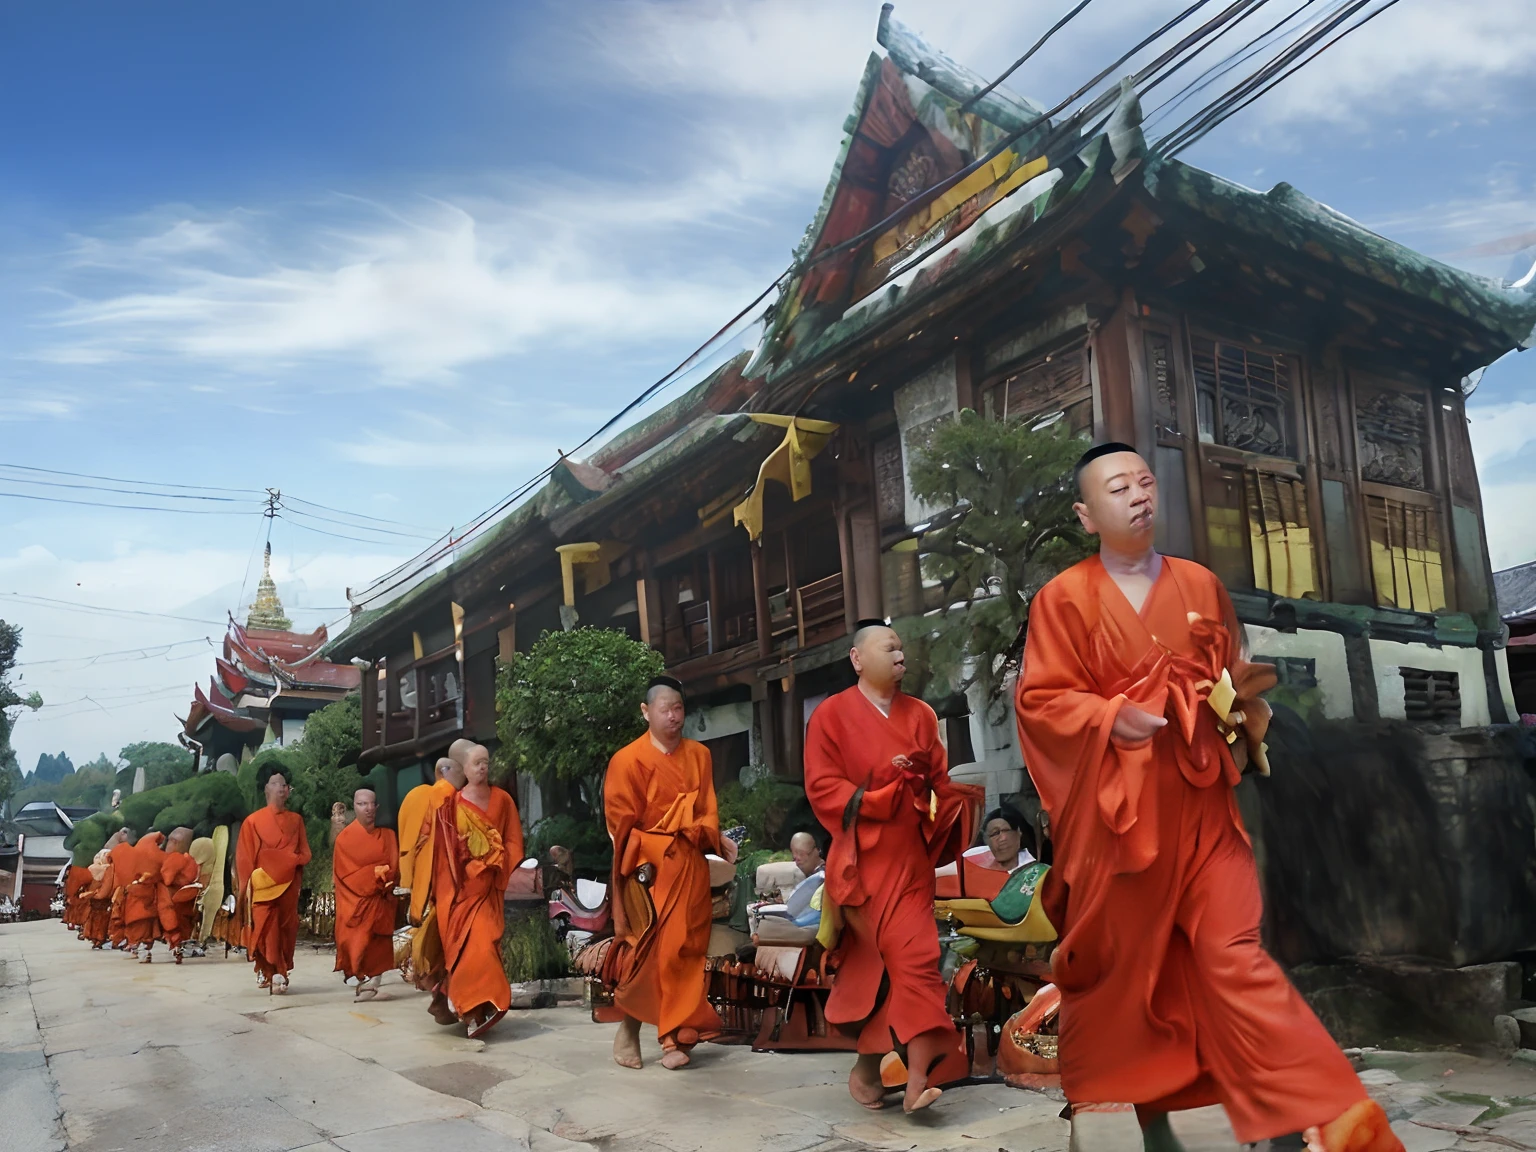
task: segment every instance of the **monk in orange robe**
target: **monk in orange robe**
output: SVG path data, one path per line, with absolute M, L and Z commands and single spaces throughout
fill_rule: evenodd
M 132 830 L 125 828 L 120 830 L 122 838 L 110 848 L 114 889 L 112 894 L 109 921 L 109 939 L 114 949 L 126 951 L 132 956 L 133 950 L 128 947 L 128 934 L 125 920 L 127 887 L 137 875 L 136 866 L 135 841 Z
M 433 832 L 439 807 L 465 785 L 463 762 L 474 742 L 459 739 L 451 746 L 459 758 L 445 757 L 436 761 L 434 784 L 415 786 L 402 801 L 397 818 L 400 853 L 400 887 L 409 891 L 408 923 L 413 927 L 411 967 L 416 988 L 433 993 L 428 1011 L 440 1025 L 455 1025 L 459 1017 L 450 1007 L 442 987 L 446 973 L 436 908 L 433 899 Z
M 131 850 L 130 878 L 124 883 L 123 918 L 128 947 L 144 963 L 152 962 L 152 948 L 159 935 L 159 901 L 164 853 L 161 846 L 165 838 L 161 832 L 150 832 L 141 837 Z
M 195 939 L 200 917 L 197 902 L 204 888 L 200 881 L 200 864 L 188 853 L 193 837 L 193 829 L 179 826 L 167 837 L 161 865 L 157 909 L 161 935 L 170 950 L 175 963 L 183 963 L 183 943 Z
M 1079 516 L 1087 532 L 1100 535 L 1101 553 L 1070 568 L 1041 589 L 1032 604 L 1016 710 L 1025 760 L 1054 828 L 1055 862 L 1041 894 L 1060 937 L 1052 972 L 1061 993 L 1060 1044 L 1063 1088 L 1076 1111 L 1105 1111 L 1107 1105 L 1136 1105 L 1148 1148 L 1176 1147 L 1166 1113 L 1221 1103 L 1242 1144 L 1303 1132 L 1316 1152 L 1400 1152 L 1401 1146 L 1341 1051 L 1260 943 L 1261 896 L 1254 858 L 1233 793 L 1246 762 L 1268 771 L 1262 738 L 1270 712 L 1257 695 L 1275 682 L 1272 669 L 1246 661 L 1243 629 L 1219 580 L 1203 566 L 1154 552 L 1157 481 L 1143 458 L 1122 443 L 1091 448 L 1078 464 Z
M 77 929 L 77 938 L 83 938 L 82 930 L 87 902 L 86 893 L 94 881 L 88 867 L 82 867 L 71 864 L 66 873 L 63 889 L 65 905 L 62 919 L 66 927 Z
M 354 792 L 353 809 L 356 818 L 337 836 L 333 850 L 333 873 L 336 904 L 335 930 L 336 950 L 335 970 L 342 972 L 346 981 L 355 981 L 355 999 L 370 1000 L 377 994 L 382 974 L 394 966 L 393 939 L 397 907 L 394 889 L 398 873 L 398 849 L 395 831 L 376 826 L 377 800 L 374 791 L 364 788 Z
M 523 859 L 523 833 L 516 804 L 506 791 L 489 783 L 489 751 L 481 745 L 472 745 L 464 759 L 466 784 L 437 809 L 433 851 L 433 889 L 446 972 L 442 990 L 472 1039 L 485 1035 L 505 1014 L 511 1003 L 510 987 L 501 959 L 501 941 L 505 925 L 503 899 L 511 873 Z
M 655 1026 L 663 1049 L 662 1066 L 674 1070 L 688 1065 L 691 1046 L 722 1031 L 722 1022 L 707 998 L 705 963 L 712 922 L 710 873 L 705 854 L 712 851 L 728 862 L 736 861 L 737 845 L 720 834 L 710 752 L 702 744 L 681 737 L 685 713 L 681 682 L 664 676 L 653 679 L 640 708 L 649 730 L 611 757 L 604 784 L 604 812 L 614 847 L 612 880 L 614 932 L 626 951 L 613 1002 L 625 1015 L 614 1041 L 614 1058 L 622 1067 L 641 1068 L 639 1033 L 641 1021 Z M 653 914 L 649 925 L 633 923 L 623 893 L 631 884 L 645 887 Z
M 85 939 L 91 942 L 93 950 L 103 949 L 109 938 L 112 900 L 116 887 L 115 875 L 111 863 L 111 851 L 125 835 L 120 831 L 109 838 L 102 849 L 97 852 L 89 868 L 93 883 L 86 891 L 86 910 L 82 930 Z
M 850 655 L 859 683 L 825 700 L 811 716 L 805 745 L 805 787 L 817 819 L 833 833 L 824 882 L 827 895 L 841 913 L 844 923 L 836 951 L 837 977 L 825 1007 L 829 1023 L 859 1026 L 858 1056 L 848 1082 L 851 1095 L 872 1110 L 883 1106 L 882 1057 L 905 1047 L 906 1083 L 903 1106 L 909 1112 L 929 1106 L 940 1095 L 939 1085 L 968 1075 L 961 1037 L 948 1013 L 933 909 L 936 866 L 954 860 L 971 841 L 984 791 L 951 781 L 934 711 L 926 703 L 899 691 L 905 668 L 901 636 L 881 621 L 864 621 L 857 627 Z
M 304 865 L 312 859 L 302 815 L 285 809 L 291 789 L 279 765 L 271 764 L 257 777 L 266 800 L 265 806 L 242 821 L 237 848 L 236 865 L 237 887 L 245 896 L 244 944 L 256 970 L 258 988 L 267 988 L 270 994 L 284 994 L 288 987 L 288 976 L 293 966 L 298 926 L 298 902 Z

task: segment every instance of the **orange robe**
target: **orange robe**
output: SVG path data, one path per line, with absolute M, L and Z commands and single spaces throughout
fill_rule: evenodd
M 433 856 L 433 888 L 446 972 L 443 990 L 453 1008 L 463 1020 L 485 1003 L 503 1012 L 510 1008 L 510 988 L 501 959 L 501 940 L 505 925 L 503 900 L 510 873 L 522 861 L 523 837 L 519 814 L 513 799 L 504 789 L 492 786 L 487 810 L 456 792 L 436 809 Z
M 947 1008 L 934 913 L 935 867 L 953 860 L 968 845 L 984 794 L 980 789 L 951 782 L 934 710 L 919 699 L 897 692 L 888 718 L 856 685 L 825 700 L 811 716 L 805 744 L 805 787 L 816 817 L 833 836 L 826 864 L 826 893 L 843 912 L 844 925 L 837 949 L 837 978 L 826 1003 L 827 1020 L 840 1025 L 862 1022 L 857 1049 L 863 1054 L 881 1054 L 926 1032 L 943 1029 L 960 1041 Z M 879 994 L 886 977 L 889 985 L 883 999 Z
M 457 792 L 451 782 L 440 779 L 429 785 L 420 785 L 410 791 L 402 801 L 398 816 L 400 855 L 400 886 L 411 891 L 408 915 L 409 922 L 415 929 L 412 942 L 411 965 L 416 986 L 421 990 L 437 990 L 445 975 L 440 932 L 432 897 L 433 861 L 433 834 L 438 809 Z
M 126 886 L 137 876 L 137 861 L 135 845 L 125 841 L 113 846 L 109 853 L 114 886 L 110 900 L 110 908 L 108 937 L 114 946 L 126 944 L 128 936 L 125 919 Z
M 126 939 L 131 947 L 153 943 L 159 936 L 159 901 L 161 882 L 161 869 L 165 855 L 160 845 L 164 838 L 163 833 L 153 832 L 142 836 L 129 852 L 129 877 L 124 884 L 123 916 Z
M 197 901 L 203 889 L 199 883 L 200 867 L 197 861 L 186 852 L 166 852 L 161 866 L 158 911 L 161 933 L 168 946 L 175 949 L 188 939 L 195 939 L 200 918 Z
M 613 886 L 615 910 L 620 908 L 619 892 L 644 863 L 655 869 L 650 894 L 656 916 L 648 931 L 626 924 L 623 936 L 629 949 L 614 996 L 615 1005 L 632 1018 L 655 1025 L 664 1047 L 684 1046 L 719 1033 L 724 1025 L 708 1000 L 705 966 L 712 920 L 710 877 L 705 852 L 720 852 L 720 834 L 710 752 L 702 744 L 685 738 L 670 755 L 660 751 L 647 732 L 611 757 L 604 784 L 605 815 L 614 846 Z
M 1051 820 L 1056 861 L 1041 896 L 1062 937 L 1053 956 L 1053 977 L 1062 994 L 1060 1049 L 1064 1091 L 1072 1102 L 1134 1103 L 1155 1112 L 1224 1104 L 1239 1142 L 1251 1143 L 1327 1122 L 1367 1096 L 1349 1062 L 1260 943 L 1261 899 L 1256 867 L 1233 794 L 1240 775 L 1199 684 L 1243 667 L 1243 634 L 1225 590 L 1211 571 L 1188 561 L 1163 557 L 1161 572 L 1138 614 L 1094 556 L 1054 578 L 1033 600 L 1017 712 L 1024 758 Z M 1169 722 L 1152 740 L 1129 748 L 1110 741 L 1113 722 L 1126 701 Z
M 63 921 L 67 927 L 80 929 L 83 925 L 88 903 L 87 893 L 94 882 L 88 867 L 82 867 L 71 865 L 66 874 L 64 886 L 65 907 Z
M 398 871 L 398 850 L 395 831 L 385 828 L 368 829 L 355 820 L 337 836 L 333 851 L 333 871 L 336 906 L 335 929 L 336 951 L 335 970 L 362 980 L 383 974 L 394 966 L 393 941 L 397 904 L 393 891 Z
M 86 907 L 82 930 L 86 939 L 96 947 L 103 947 L 109 939 L 111 912 L 116 883 L 114 870 L 109 859 L 101 865 L 93 865 L 91 870 L 93 882 L 86 892 Z
M 298 813 L 264 807 L 243 820 L 237 846 L 236 868 L 238 888 L 247 902 L 244 944 L 259 973 L 269 979 L 274 973 L 286 975 L 292 968 L 298 928 L 298 904 L 303 867 L 311 858 L 303 818 Z

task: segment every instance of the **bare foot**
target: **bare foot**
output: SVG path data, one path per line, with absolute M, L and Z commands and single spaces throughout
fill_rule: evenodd
M 643 1067 L 639 1042 L 640 1021 L 627 1017 L 620 1023 L 616 1033 L 613 1048 L 614 1061 L 621 1067 L 639 1069 Z
M 680 1048 L 672 1048 L 664 1052 L 661 1061 L 662 1066 L 669 1070 L 678 1070 L 691 1063 L 691 1059 L 687 1051 Z
M 880 1073 L 880 1056 L 861 1054 L 856 1060 L 848 1080 L 850 1095 L 862 1106 L 871 1110 L 879 1110 L 884 1108 L 884 1087 Z

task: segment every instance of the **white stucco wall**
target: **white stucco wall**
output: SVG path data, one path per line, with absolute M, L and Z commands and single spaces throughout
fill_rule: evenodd
M 684 726 L 684 736 L 690 739 L 701 740 L 713 739 L 751 730 L 753 722 L 753 709 L 750 701 L 746 701 L 696 709 L 688 714 Z
M 1490 724 L 1490 713 L 1480 649 L 1448 646 L 1438 649 L 1421 644 L 1407 644 L 1371 638 L 1369 642 L 1376 682 L 1380 715 L 1387 719 L 1405 719 L 1404 689 L 1400 669 L 1406 667 L 1435 671 L 1452 671 L 1458 673 L 1461 704 L 1461 726 L 1468 728 Z
M 1353 717 L 1353 696 L 1342 635 L 1330 631 L 1298 629 L 1295 633 L 1284 633 L 1264 626 L 1245 625 L 1251 654 L 1257 656 L 1311 658 L 1314 662 L 1324 716 L 1333 720 Z

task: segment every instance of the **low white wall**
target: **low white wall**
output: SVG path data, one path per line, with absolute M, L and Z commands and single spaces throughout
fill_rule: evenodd
M 686 717 L 683 733 L 686 738 L 697 740 L 713 739 L 751 730 L 753 722 L 753 708 L 750 701 L 700 708 L 691 712 Z
M 1380 715 L 1386 719 L 1406 719 L 1404 689 L 1400 668 L 1405 667 L 1434 671 L 1452 671 L 1458 673 L 1461 704 L 1460 725 L 1466 728 L 1490 724 L 1490 713 L 1480 649 L 1448 646 L 1438 649 L 1422 644 L 1408 644 L 1371 638 L 1369 642 L 1376 682 Z
M 1295 633 L 1284 633 L 1264 626 L 1245 625 L 1250 653 L 1255 656 L 1310 658 L 1314 660 L 1323 713 L 1328 719 L 1344 719 L 1354 716 L 1353 696 L 1342 635 L 1331 631 L 1298 629 Z

